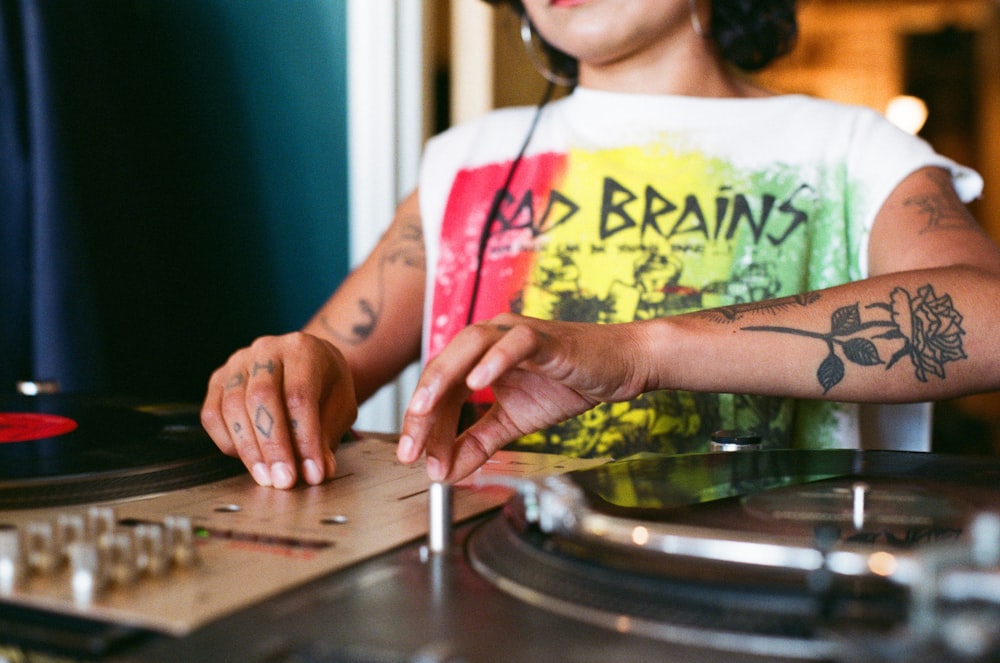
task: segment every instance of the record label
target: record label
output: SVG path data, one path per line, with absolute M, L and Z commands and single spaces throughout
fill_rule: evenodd
M 52 438 L 69 433 L 77 429 L 78 425 L 76 421 L 67 417 L 50 414 L 28 413 L 6 413 L 0 412 L 0 444 L 30 441 Z

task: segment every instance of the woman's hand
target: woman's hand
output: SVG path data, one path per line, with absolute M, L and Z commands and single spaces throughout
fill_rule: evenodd
M 239 456 L 259 485 L 292 488 L 300 474 L 308 484 L 319 484 L 335 473 L 334 449 L 357 415 L 357 404 L 351 373 L 343 356 L 331 343 L 306 333 L 298 332 L 280 336 L 261 337 L 250 346 L 236 352 L 211 376 L 201 414 L 202 424 L 220 449 L 228 455 Z
M 640 324 L 612 325 L 547 321 L 508 314 L 466 328 L 424 369 L 405 416 L 398 454 L 400 462 L 414 462 L 426 450 L 428 475 L 434 480 L 459 480 L 478 468 L 499 448 L 518 437 L 545 428 L 579 414 L 601 402 L 627 400 L 640 394 L 646 387 L 648 378 Z M 483 417 L 455 439 L 460 409 L 472 391 L 492 387 L 496 401 Z

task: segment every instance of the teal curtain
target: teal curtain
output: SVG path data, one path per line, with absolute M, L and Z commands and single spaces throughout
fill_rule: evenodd
M 259 335 L 299 328 L 347 272 L 346 0 L 0 0 L 0 112 L 0 172 L 3 176 L 0 317 L 3 322 L 0 392 L 9 391 L 17 379 L 58 379 L 66 390 L 199 400 L 209 373 L 233 350 Z

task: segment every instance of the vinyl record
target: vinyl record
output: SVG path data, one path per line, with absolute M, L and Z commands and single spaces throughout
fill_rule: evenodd
M 243 469 L 240 463 L 221 454 L 200 426 L 197 406 L 185 404 L 160 404 L 102 397 L 62 395 L 42 395 L 30 397 L 0 397 L 0 509 L 36 508 L 120 499 L 187 487 L 234 475 Z

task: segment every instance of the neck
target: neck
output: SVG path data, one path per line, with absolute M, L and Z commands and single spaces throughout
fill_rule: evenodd
M 737 97 L 760 96 L 767 94 L 730 70 L 716 53 L 712 42 L 694 34 L 688 39 L 673 43 L 658 52 L 644 53 L 641 57 L 605 62 L 580 62 L 578 79 L 581 86 L 593 89 L 626 93 L 672 95 L 704 97 Z

